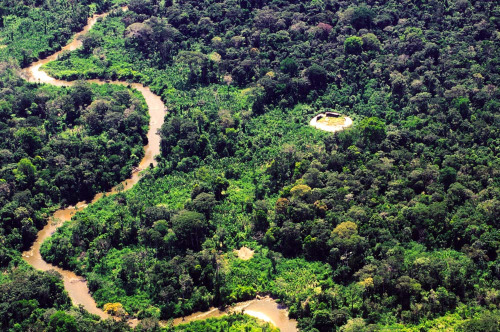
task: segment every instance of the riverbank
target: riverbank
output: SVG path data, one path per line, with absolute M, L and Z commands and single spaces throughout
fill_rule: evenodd
M 187 316 L 174 319 L 171 323 L 175 326 L 176 325 L 188 323 L 195 320 L 213 318 L 219 317 L 233 313 L 243 313 L 248 315 L 270 323 L 279 328 L 281 332 L 297 332 L 297 321 L 288 317 L 288 311 L 286 307 L 282 306 L 274 299 L 268 296 L 262 297 L 258 296 L 255 299 L 234 304 L 224 309 L 216 308 L 211 308 L 204 312 L 197 312 Z M 163 324 L 167 324 L 170 322 L 163 322 Z
M 54 270 L 61 274 L 65 288 L 74 305 L 82 305 L 86 310 L 104 319 L 110 316 L 99 308 L 90 293 L 85 279 L 71 271 L 65 270 L 44 261 L 40 253 L 40 245 L 77 212 L 85 208 L 89 202 L 83 201 L 75 205 L 57 210 L 50 218 L 46 226 L 38 232 L 37 237 L 31 248 L 22 254 L 23 259 L 34 268 L 45 271 Z M 141 92 L 147 104 L 150 117 L 149 128 L 147 135 L 148 143 L 144 148 L 146 153 L 138 165 L 138 169 L 145 169 L 151 165 L 155 166 L 157 163 L 154 157 L 160 153 L 160 138 L 157 133 L 164 121 L 165 113 L 165 106 L 160 97 L 151 92 L 149 88 L 137 83 L 130 84 L 121 80 L 112 82 L 101 80 L 91 80 L 90 83 L 103 84 L 119 84 L 129 86 Z M 55 79 L 39 69 L 48 62 L 56 60 L 62 52 L 75 50 L 82 45 L 78 37 L 88 32 L 99 18 L 105 18 L 109 13 L 95 15 L 89 19 L 87 24 L 82 31 L 76 34 L 70 43 L 57 52 L 46 58 L 33 63 L 22 71 L 22 76 L 31 83 L 44 83 L 59 86 L 72 86 L 75 82 Z M 91 201 L 92 203 L 98 200 L 104 195 L 112 194 L 129 189 L 140 180 L 140 172 L 133 172 L 130 178 L 124 181 L 105 193 L 98 193 Z M 125 6 L 122 10 L 126 10 Z
M 42 243 L 77 212 L 86 208 L 89 202 L 82 201 L 74 205 L 56 211 L 50 218 L 46 226 L 38 232 L 37 237 L 31 248 L 23 253 L 23 259 L 34 268 L 45 271 L 54 270 L 61 274 L 65 289 L 75 306 L 81 305 L 89 312 L 95 314 L 104 319 L 112 317 L 97 306 L 89 291 L 85 278 L 74 273 L 48 263 L 41 257 L 40 248 Z M 244 302 L 237 303 L 224 310 L 213 308 L 206 312 L 200 312 L 184 317 L 175 319 L 171 322 L 176 325 L 199 319 L 222 316 L 231 313 L 241 312 L 273 324 L 285 332 L 297 332 L 296 321 L 288 318 L 288 311 L 273 299 L 268 297 L 264 297 Z M 137 168 L 142 170 L 157 164 L 154 158 L 160 151 L 160 138 L 157 133 L 163 123 L 165 115 L 165 106 L 160 97 L 151 92 L 149 88 L 137 83 L 130 83 L 122 81 L 108 81 L 96 79 L 87 82 L 99 84 L 117 84 L 126 85 L 138 90 L 142 93 L 147 103 L 150 119 L 148 134 L 148 145 L 144 147 L 146 153 Z M 57 86 L 72 86 L 75 82 L 56 79 L 40 70 L 43 65 L 56 59 L 62 52 L 75 50 L 81 46 L 81 42 L 78 37 L 89 31 L 99 18 L 103 18 L 109 14 L 107 13 L 92 16 L 82 32 L 76 34 L 72 41 L 58 52 L 44 59 L 37 61 L 22 71 L 22 76 L 30 82 L 51 84 Z M 132 188 L 140 180 L 140 172 L 134 171 L 129 179 L 119 184 L 106 193 L 97 194 L 90 202 L 94 203 L 105 195 L 109 195 Z M 140 321 L 136 319 L 127 319 L 128 325 L 135 326 Z M 251 258 L 251 253 L 247 252 L 248 259 Z

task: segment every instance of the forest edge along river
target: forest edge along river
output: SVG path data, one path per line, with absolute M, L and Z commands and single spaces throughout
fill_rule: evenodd
M 85 279 L 72 272 L 59 268 L 44 261 L 40 253 L 40 247 L 44 240 L 51 236 L 60 225 L 70 220 L 73 215 L 87 206 L 87 202 L 82 201 L 76 204 L 56 211 L 42 230 L 40 230 L 32 247 L 27 251 L 23 253 L 24 260 L 35 268 L 43 271 L 55 270 L 61 274 L 63 278 L 64 286 L 75 305 L 82 305 L 86 310 L 103 318 L 110 316 L 98 308 L 88 289 Z M 144 157 L 131 177 L 113 188 L 105 194 L 117 193 L 118 189 L 127 190 L 139 181 L 140 176 L 138 170 L 147 168 L 150 164 L 157 165 L 154 156 L 160 153 L 160 138 L 157 132 L 163 123 L 165 114 L 165 106 L 159 97 L 151 92 L 149 88 L 133 82 L 130 86 L 141 92 L 146 100 L 150 116 L 149 129 L 147 134 L 148 144 L 144 147 L 145 151 Z M 105 17 L 108 13 L 93 16 L 81 32 L 75 34 L 73 40 L 59 51 L 48 57 L 32 64 L 23 71 L 23 76 L 30 82 L 51 84 L 57 86 L 72 86 L 74 82 L 55 79 L 39 69 L 41 66 L 56 59 L 62 52 L 75 50 L 82 45 L 78 37 L 89 31 L 99 18 Z M 91 83 L 103 84 L 107 83 L 129 85 L 128 82 L 109 82 L 101 80 L 90 80 Z M 98 201 L 105 193 L 101 193 L 92 198 L 92 202 Z
M 104 319 L 111 316 L 99 308 L 90 293 L 85 278 L 69 271 L 45 262 L 41 256 L 40 249 L 41 244 L 49 237 L 65 222 L 70 220 L 75 213 L 84 209 L 88 202 L 82 201 L 73 206 L 69 206 L 58 210 L 50 217 L 46 226 L 38 232 L 37 237 L 31 248 L 23 253 L 23 259 L 36 269 L 45 271 L 56 270 L 62 277 L 65 288 L 74 305 L 81 305 L 88 311 L 99 316 Z M 147 135 L 149 143 L 144 147 L 145 155 L 131 177 L 113 188 L 109 192 L 97 194 L 91 202 L 99 200 L 102 196 L 129 189 L 140 180 L 140 170 L 146 169 L 151 164 L 156 166 L 155 156 L 160 153 L 160 138 L 157 132 L 163 124 L 166 108 L 160 97 L 151 92 L 149 88 L 141 84 L 122 81 L 106 81 L 97 79 L 86 82 L 101 84 L 118 84 L 130 86 L 142 93 L 146 101 L 150 117 L 149 128 Z M 233 312 L 242 312 L 271 323 L 284 332 L 297 331 L 296 321 L 288 318 L 288 313 L 286 309 L 280 307 L 278 303 L 269 297 L 237 303 L 227 310 L 221 310 L 217 308 L 213 308 L 206 312 L 201 312 L 172 320 L 175 325 L 195 320 L 221 316 Z M 22 71 L 23 77 L 30 82 L 51 84 L 57 86 L 72 86 L 75 82 L 55 79 L 39 69 L 48 62 L 56 60 L 62 52 L 75 50 L 82 45 L 79 37 L 89 31 L 99 18 L 103 18 L 110 13 L 95 14 L 88 22 L 81 32 L 75 34 L 72 41 L 59 51 L 45 58 L 33 63 Z M 138 323 L 137 319 L 132 319 L 128 321 L 132 326 Z M 127 10 L 124 6 L 121 10 Z

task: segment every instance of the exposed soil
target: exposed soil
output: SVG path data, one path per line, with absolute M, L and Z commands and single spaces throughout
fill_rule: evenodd
M 246 247 L 243 247 L 238 250 L 235 250 L 235 251 L 240 259 L 244 260 L 248 260 L 252 258 L 254 254 L 254 251 Z

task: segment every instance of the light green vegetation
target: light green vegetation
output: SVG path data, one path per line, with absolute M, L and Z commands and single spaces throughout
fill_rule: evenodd
M 170 328 L 162 329 L 166 332 L 199 332 L 203 331 L 220 332 L 226 331 L 231 332 L 278 332 L 278 329 L 267 323 L 263 323 L 254 318 L 240 314 L 232 314 L 234 315 L 225 316 L 221 318 L 212 318 L 204 320 L 196 321 Z
M 193 162 L 184 158 L 177 166 L 185 171 L 168 170 L 168 162 L 149 174 L 137 185 L 127 192 L 102 199 L 76 215 L 75 221 L 65 224 L 54 237 L 45 242 L 41 250 L 45 258 L 87 276 L 90 288 L 100 305 L 111 302 L 120 302 L 127 312 L 146 317 L 151 314 L 158 305 L 157 295 L 161 291 L 154 286 L 159 262 L 170 257 L 169 265 L 182 258 L 187 273 L 192 268 L 199 269 L 202 274 L 206 273 L 203 287 L 189 286 L 184 299 L 171 309 L 163 308 L 162 317 L 177 316 L 198 309 L 205 309 L 215 301 L 230 303 L 250 297 L 238 293 L 248 291 L 255 296 L 256 291 L 267 293 L 278 293 L 278 287 L 272 286 L 267 278 L 260 286 L 250 284 L 246 290 L 237 287 L 246 285 L 238 277 L 234 277 L 232 267 L 220 275 L 202 271 L 211 260 L 220 260 L 212 251 L 218 246 L 232 256 L 231 249 L 238 248 L 249 240 L 254 230 L 253 202 L 257 184 L 269 177 L 266 172 L 271 157 L 293 142 L 303 150 L 317 153 L 317 148 L 309 142 L 310 138 L 325 135 L 301 124 L 307 117 L 308 108 L 297 106 L 290 114 L 289 119 L 279 118 L 280 111 L 270 111 L 258 117 L 245 119 L 245 137 L 254 147 L 244 154 L 217 159 L 209 155 L 192 170 Z M 198 89 L 194 95 L 180 91 L 170 90 L 165 93 L 172 118 L 178 109 L 187 109 L 186 105 L 200 104 L 197 100 L 204 100 L 202 108 L 189 108 L 190 112 L 186 116 L 189 125 L 201 126 L 213 116 L 219 122 L 218 109 L 227 107 L 236 118 L 239 112 L 247 111 L 248 103 L 238 90 L 234 89 L 227 95 L 224 86 L 215 95 L 225 92 L 219 99 L 215 97 L 213 88 Z M 186 208 L 193 208 L 197 193 L 212 190 L 220 200 L 206 210 L 202 207 L 196 207 L 209 216 L 208 229 L 212 237 L 206 240 L 200 254 L 185 252 L 179 239 L 180 235 L 171 233 L 171 215 Z M 242 268 L 247 271 L 259 271 L 267 276 L 269 260 L 260 261 L 254 258 L 246 263 L 252 265 Z M 71 239 L 75 232 L 84 232 L 88 240 L 76 247 Z M 169 221 L 164 227 L 155 222 L 149 232 L 144 228 L 157 217 Z M 219 288 L 219 300 L 205 291 L 214 287 Z M 151 244 L 154 228 L 161 237 L 159 243 Z M 314 270 L 314 264 L 301 260 L 304 270 Z M 173 275 L 183 276 L 184 267 L 178 267 Z M 269 207 L 274 204 L 276 198 L 270 198 Z M 193 287 L 199 298 L 192 298 Z M 218 134 L 224 137 L 228 135 L 227 131 Z M 233 281 L 226 284 L 226 276 Z M 263 126 L 272 130 L 263 132 Z M 133 265 L 124 265 L 125 260 Z M 269 146 L 259 148 L 263 143 Z M 167 170 L 169 175 L 161 176 Z M 283 269 L 293 269 L 293 265 Z M 242 136 L 241 132 L 232 135 Z M 82 249 L 86 254 L 79 254 Z M 253 270 L 260 265 L 259 270 Z
M 35 59 L 50 55 L 64 46 L 74 33 L 82 29 L 87 22 L 87 18 L 94 12 L 101 12 L 109 9 L 113 2 L 121 3 L 124 1 L 109 0 L 87 1 L 89 0 L 70 2 L 58 0 L 54 1 L 13 1 L 7 0 L 0 3 L 0 44 L 2 44 L 0 55 L 0 61 L 5 61 L 10 58 L 17 60 L 21 66 L 25 67 Z
M 45 67 L 54 77 L 73 78 L 135 79 L 148 85 L 167 103 L 169 111 L 161 130 L 161 153 L 157 169 L 149 170 L 135 189 L 100 201 L 60 229 L 41 249 L 45 259 L 84 274 L 98 303 L 122 302 L 127 312 L 152 322 L 250 298 L 259 292 L 272 293 L 287 305 L 303 331 L 373 331 L 387 329 L 451 328 L 468 331 L 498 331 L 499 279 L 499 149 L 499 10 L 496 2 L 474 1 L 389 1 L 368 3 L 364 1 L 181 1 L 129 0 L 129 12 L 115 11 L 83 39 L 83 48 Z M 333 109 L 357 119 L 354 128 L 334 134 L 320 132 L 306 125 L 320 109 Z M 243 244 L 257 251 L 253 259 L 241 262 L 231 253 Z M 23 162 L 18 171 L 30 174 L 29 163 Z

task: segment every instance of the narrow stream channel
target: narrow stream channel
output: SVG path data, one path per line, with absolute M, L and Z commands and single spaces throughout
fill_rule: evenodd
M 74 305 L 82 305 L 88 312 L 99 315 L 103 319 L 111 317 L 96 305 L 95 301 L 90 294 L 85 278 L 79 276 L 72 272 L 50 264 L 43 260 L 40 253 L 40 246 L 50 236 L 65 222 L 70 220 L 75 213 L 84 209 L 89 202 L 82 201 L 76 204 L 56 211 L 50 218 L 46 226 L 38 232 L 37 237 L 31 248 L 22 254 L 23 259 L 36 269 L 45 271 L 54 270 L 60 273 L 63 279 L 64 285 Z M 160 153 L 160 138 L 157 132 L 163 124 L 166 112 L 166 108 L 160 97 L 151 92 L 149 88 L 137 83 L 130 83 L 122 81 L 89 80 L 87 82 L 101 84 L 114 84 L 129 85 L 142 93 L 146 101 L 150 116 L 149 129 L 147 135 L 149 144 L 144 147 L 145 154 L 138 167 L 129 179 L 114 187 L 109 192 L 97 194 L 91 201 L 93 203 L 105 195 L 116 193 L 118 188 L 122 190 L 128 190 L 140 180 L 139 171 L 152 165 L 157 166 L 154 156 Z M 250 315 L 269 322 L 280 328 L 284 332 L 292 332 L 297 331 L 295 320 L 289 319 L 287 310 L 279 307 L 278 303 L 269 298 L 264 298 L 238 303 L 231 310 L 223 311 L 215 308 L 203 313 L 195 313 L 189 316 L 178 318 L 173 321 L 175 325 L 195 320 L 221 316 L 231 312 L 239 312 L 243 310 Z M 103 13 L 89 18 L 88 23 L 81 32 L 75 34 L 73 40 L 59 51 L 46 58 L 33 63 L 22 71 L 23 77 L 30 82 L 51 84 L 57 86 L 72 86 L 75 82 L 55 79 L 39 69 L 48 62 L 56 60 L 62 52 L 75 50 L 82 45 L 78 37 L 88 32 L 99 18 L 103 18 L 110 13 Z M 138 320 L 129 320 L 130 325 L 136 325 Z

